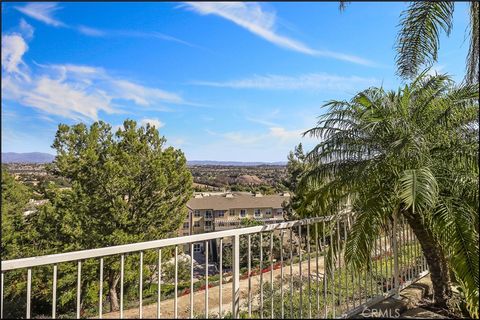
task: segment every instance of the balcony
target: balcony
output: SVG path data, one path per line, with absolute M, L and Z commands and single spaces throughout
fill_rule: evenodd
M 335 216 L 321 217 L 165 239 L 146 242 L 6 261 L 2 261 L 1 288 L 1 318 L 11 305 L 4 304 L 4 288 L 24 288 L 26 300 L 22 311 L 26 318 L 58 316 L 57 307 L 62 307 L 62 316 L 72 317 L 137 318 L 148 317 L 191 318 L 195 316 L 226 317 L 282 318 L 301 317 L 350 317 L 372 304 L 397 294 L 399 290 L 416 281 L 428 273 L 427 266 L 418 242 L 410 228 L 401 222 L 388 226 L 376 240 L 371 255 L 371 269 L 359 273 L 345 267 L 343 252 L 348 229 L 354 216 L 345 213 Z M 199 264 L 193 259 L 189 259 L 190 274 L 188 278 L 189 287 L 182 288 L 178 270 L 179 262 L 186 255 L 180 255 L 179 249 L 187 245 L 193 253 L 194 243 L 202 243 L 205 249 L 201 254 L 204 273 L 213 262 L 218 266 L 216 278 L 198 274 Z M 104 274 L 105 267 L 114 261 L 120 277 L 117 289 L 120 302 L 120 310 L 106 310 L 109 289 Z M 66 263 L 76 267 L 75 272 L 68 275 L 73 280 L 70 292 L 74 293 L 76 304 L 60 306 L 59 295 L 64 294 L 65 287 L 58 286 L 67 275 L 58 271 Z M 51 311 L 46 315 L 35 303 L 40 294 L 48 295 L 52 300 Z M 98 288 L 96 303 L 84 305 L 85 288 Z M 45 283 L 51 290 L 39 291 L 32 283 L 40 274 L 49 276 Z M 162 275 L 169 264 L 174 267 L 175 280 L 167 283 Z M 124 276 L 126 267 L 133 268 L 137 275 L 134 283 L 125 281 Z M 218 262 L 211 261 L 212 243 L 215 239 L 218 246 Z M 173 293 L 168 298 L 161 295 L 162 287 L 167 285 L 173 286 Z M 223 260 L 226 254 L 231 254 L 232 263 L 228 270 L 223 270 Z M 91 265 L 96 265 L 96 273 L 81 272 Z M 162 252 L 172 252 L 172 259 L 162 258 Z M 137 263 L 125 263 L 126 258 L 134 258 Z M 128 295 L 129 289 L 137 288 L 137 293 Z M 333 254 L 332 260 L 323 259 L 329 254 Z M 323 269 L 329 261 L 333 261 L 329 268 Z M 36 299 L 31 298 L 33 289 Z M 328 250 L 332 245 L 337 250 Z M 149 256 L 154 261 L 146 261 Z M 252 245 L 258 241 L 260 245 Z

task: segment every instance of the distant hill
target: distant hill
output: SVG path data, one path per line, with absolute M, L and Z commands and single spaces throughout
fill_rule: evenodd
M 7 153 L 2 153 L 1 160 L 2 163 L 48 163 L 53 161 L 55 157 L 54 155 L 46 153 L 36 152 L 27 153 L 23 153 L 5 152 Z
M 235 183 L 237 184 L 244 185 L 260 185 L 264 183 L 264 181 L 257 176 L 255 175 L 240 175 L 235 179 Z
M 2 154 L 1 163 L 48 163 L 54 161 L 55 156 L 51 154 L 38 152 L 22 153 L 7 152 Z M 201 165 L 220 166 L 258 166 L 267 165 L 282 166 L 286 165 L 286 162 L 251 162 L 229 161 L 196 160 L 191 161 L 186 161 L 189 166 Z
M 258 166 L 267 165 L 280 166 L 284 166 L 288 163 L 284 162 L 251 162 L 229 161 L 223 161 L 201 160 L 194 160 L 192 161 L 187 161 L 187 164 L 191 166 L 198 165 L 206 165 L 227 166 Z

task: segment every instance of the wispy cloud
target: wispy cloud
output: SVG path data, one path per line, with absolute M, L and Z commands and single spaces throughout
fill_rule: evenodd
M 255 123 L 261 124 L 267 126 L 276 126 L 277 124 L 270 121 L 265 120 L 261 119 L 259 119 L 251 117 L 246 117 L 245 119 L 248 121 Z
M 97 37 L 101 37 L 106 35 L 106 33 L 104 31 L 97 29 L 81 25 L 80 24 L 77 28 L 78 31 L 83 34 L 90 36 Z
M 273 11 L 268 12 L 264 10 L 260 4 L 252 2 L 248 3 L 244 2 L 186 2 L 184 6 L 202 15 L 217 15 L 234 23 L 256 35 L 276 45 L 287 49 L 314 56 L 322 56 L 350 62 L 363 65 L 372 66 L 374 63 L 366 59 L 352 55 L 326 50 L 320 50 L 314 49 L 299 41 L 279 34 L 276 30 L 276 13 Z
M 34 34 L 34 28 L 29 24 L 22 18 L 20 21 L 19 28 L 21 34 L 28 40 L 32 38 Z
M 180 44 L 194 48 L 197 48 L 205 50 L 205 48 L 177 38 L 163 33 L 157 32 L 149 32 L 130 30 L 104 30 L 102 36 L 121 37 L 143 38 L 154 39 L 158 39 L 166 41 L 174 42 Z
M 148 123 L 149 124 L 157 129 L 161 129 L 160 128 L 165 126 L 165 123 L 164 123 L 157 118 L 151 119 L 153 118 L 145 118 L 140 120 L 140 125 L 144 126 L 145 125 Z
M 61 116 L 67 118 L 81 120 L 91 119 L 96 120 L 99 112 L 112 113 L 123 113 L 130 110 L 125 110 L 127 101 L 142 107 L 161 109 L 164 104 L 194 104 L 186 101 L 178 94 L 159 89 L 146 86 L 129 80 L 111 76 L 107 71 L 102 68 L 83 65 L 64 64 L 60 65 L 52 65 L 36 64 L 30 68 L 23 60 L 23 56 L 28 49 L 28 45 L 23 37 L 17 34 L 7 34 L 2 36 L 2 99 L 14 101 L 23 105 L 35 108 L 47 114 Z M 149 119 L 159 127 L 163 124 L 157 119 Z
M 57 3 L 37 3 L 29 3 L 22 7 L 16 6 L 15 8 L 19 11 L 28 16 L 32 18 L 40 21 L 52 26 L 59 27 L 65 27 L 66 25 L 62 22 L 54 17 L 55 12 L 61 8 Z
M 20 76 L 27 81 L 29 81 L 29 77 L 27 75 L 26 65 L 23 59 L 24 53 L 28 50 L 28 46 L 22 36 L 17 34 L 2 35 L 1 61 L 2 67 L 7 73 L 12 74 L 16 76 Z
M 300 129 L 287 129 L 281 126 L 272 126 L 267 128 L 267 131 L 261 134 L 241 131 L 234 131 L 221 133 L 206 129 L 205 130 L 207 133 L 213 136 L 219 136 L 226 140 L 230 141 L 231 143 L 245 145 L 254 145 L 256 144 L 266 146 L 264 145 L 283 143 L 296 143 L 307 140 L 311 141 L 315 138 L 307 137 L 302 137 L 302 133 L 306 131 L 306 128 Z
M 249 78 L 221 82 L 213 81 L 193 81 L 190 83 L 197 85 L 217 87 L 223 87 L 237 89 L 250 89 L 273 90 L 332 90 L 339 91 L 350 90 L 381 83 L 376 78 L 369 78 L 354 76 L 341 76 L 324 73 L 311 73 L 297 76 L 273 75 L 255 75 Z
M 166 41 L 174 42 L 191 47 L 203 49 L 204 48 L 169 35 L 158 32 L 146 32 L 127 30 L 103 30 L 89 26 L 81 25 L 73 26 L 61 21 L 54 16 L 56 11 L 62 8 L 56 3 L 29 3 L 24 6 L 17 6 L 14 8 L 31 18 L 40 21 L 51 26 L 72 29 L 82 34 L 93 37 L 132 37 L 141 38 L 160 39 Z M 22 18 L 22 22 L 26 22 Z

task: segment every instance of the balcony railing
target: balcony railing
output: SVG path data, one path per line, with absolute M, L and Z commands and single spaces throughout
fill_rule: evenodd
M 427 274 L 427 266 L 418 242 L 410 228 L 401 221 L 387 227 L 374 243 L 368 268 L 356 270 L 345 264 L 344 251 L 349 229 L 355 217 L 349 214 L 340 214 L 336 216 L 322 217 L 180 237 L 44 256 L 2 261 L 1 286 L 1 317 L 11 311 L 4 308 L 4 286 L 19 285 L 6 282 L 9 272 L 24 275 L 26 300 L 24 313 L 26 318 L 32 317 L 32 309 L 39 310 L 32 302 L 38 300 L 39 291 L 35 292 L 37 299 L 32 299 L 32 280 L 37 268 L 51 268 L 51 316 L 56 319 L 59 300 L 57 295 L 58 267 L 72 262 L 76 263 L 76 302 L 72 310 L 62 312 L 79 317 L 96 317 L 82 311 L 85 286 L 82 280 L 82 265 L 93 262 L 98 263 L 98 304 L 95 308 L 98 318 L 132 316 L 132 310 L 124 307 L 132 301 L 124 301 L 126 256 L 137 256 L 138 294 L 134 299 L 139 311 L 133 316 L 143 318 L 145 309 L 147 317 L 173 317 L 216 316 L 237 318 L 241 316 L 281 318 L 310 317 L 348 317 L 385 298 L 397 294 L 399 290 Z M 203 243 L 204 253 L 204 286 L 195 292 L 193 283 L 199 281 L 198 274 L 194 276 L 195 260 L 190 258 L 190 288 L 179 293 L 179 252 L 186 244 L 193 253 L 194 243 Z M 104 288 L 104 263 L 112 259 L 119 260 L 119 313 L 104 313 L 105 293 L 111 288 Z M 170 285 L 174 286 L 173 298 L 161 300 L 162 287 L 167 285 L 162 279 L 163 270 L 168 262 L 162 262 L 162 252 L 173 252 L 174 280 Z M 218 245 L 218 278 L 215 282 L 216 289 L 212 288 L 213 280 L 207 274 L 213 261 L 208 251 L 213 239 Z M 155 253 L 154 273 L 149 280 L 144 279 L 144 270 L 152 270 L 151 265 L 144 265 L 145 252 Z M 156 282 L 157 289 L 148 305 L 144 304 L 144 284 Z M 232 255 L 231 266 L 224 271 L 224 258 L 227 252 Z M 230 287 L 231 296 L 226 295 L 224 288 Z M 46 316 L 39 311 L 34 316 Z M 179 309 L 179 299 L 183 306 Z

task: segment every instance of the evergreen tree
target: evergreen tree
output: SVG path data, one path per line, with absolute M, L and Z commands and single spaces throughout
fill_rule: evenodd
M 192 195 L 192 176 L 187 167 L 184 153 L 172 147 L 163 147 L 166 141 L 153 126 L 137 127 L 136 121 L 126 120 L 121 128 L 112 134 L 111 126 L 101 121 L 93 123 L 89 128 L 82 123 L 71 126 L 60 124 L 52 147 L 58 152 L 49 172 L 57 177 L 66 178 L 72 185 L 71 190 L 62 190 L 51 184 L 46 189 L 46 196 L 50 202 L 35 215 L 32 221 L 33 230 L 29 246 L 35 245 L 35 255 L 57 253 L 141 242 L 176 236 L 176 232 L 187 215 L 186 203 Z M 82 262 L 82 308 L 98 302 L 98 258 Z M 111 311 L 119 308 L 118 296 L 120 275 L 120 258 L 116 256 L 105 258 L 104 268 L 105 290 L 109 297 Z M 63 294 L 59 299 L 59 305 L 71 307 L 75 303 L 76 281 L 75 274 L 76 264 L 60 264 L 58 273 L 68 275 L 59 278 L 58 289 Z M 134 282 L 138 285 L 138 254 L 131 254 L 125 258 L 125 290 L 127 295 Z M 153 277 L 155 271 L 155 252 L 144 252 L 144 278 Z M 41 279 L 46 290 L 51 290 L 51 268 L 38 268 L 35 276 Z M 42 297 L 48 301 L 50 295 L 44 291 Z M 164 257 L 168 258 L 169 250 L 164 250 Z

